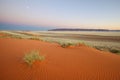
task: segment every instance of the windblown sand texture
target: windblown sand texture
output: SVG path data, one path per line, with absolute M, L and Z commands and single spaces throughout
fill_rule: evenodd
M 120 56 L 111 53 L 99 51 L 93 48 L 87 47 L 83 45 L 76 47 L 63 48 L 58 45 L 59 44 L 45 42 L 33 40 L 29 40 L 21 39 L 22 40 L 17 39 L 13 39 L 7 38 L 9 39 L 0 39 L 0 80 L 120 80 Z M 23 60 L 23 57 L 25 53 L 25 52 L 36 49 L 39 50 L 40 54 L 45 56 L 45 60 L 40 62 L 36 61 L 32 66 L 33 67 L 28 66 Z

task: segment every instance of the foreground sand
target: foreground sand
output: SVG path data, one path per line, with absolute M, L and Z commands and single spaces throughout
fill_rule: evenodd
M 120 56 L 110 53 L 102 52 L 89 47 L 83 46 L 72 48 L 63 48 L 59 46 L 60 45 L 54 43 L 50 43 L 32 40 L 6 39 L 0 39 L 0 80 L 120 80 Z M 41 52 L 39 53 L 45 56 L 45 60 L 41 62 L 37 62 L 31 67 L 30 67 L 25 63 L 24 63 L 23 59 L 22 59 L 26 51 L 37 49 Z

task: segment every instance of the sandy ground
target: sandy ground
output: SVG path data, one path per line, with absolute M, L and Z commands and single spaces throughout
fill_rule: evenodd
M 75 47 L 63 48 L 59 46 L 60 45 L 54 43 L 50 43 L 32 40 L 26 40 L 20 39 L 22 40 L 16 39 L 0 39 L 0 80 L 120 80 L 120 57 L 119 55 L 111 54 L 113 53 L 102 52 L 92 48 L 84 46 Z M 40 54 L 45 56 L 45 60 L 41 62 L 35 62 L 32 67 L 28 66 L 23 60 L 23 57 L 25 53 L 25 52 L 36 49 L 40 51 Z
M 104 41 L 115 42 L 120 42 L 120 36 L 106 36 L 92 35 L 88 35 L 74 34 L 60 35 L 53 34 L 54 36 L 49 35 L 45 34 L 47 35 L 43 35 L 43 37 L 48 37 L 59 38 L 72 39 L 79 40 L 83 40 L 96 41 L 102 41 L 100 40 Z

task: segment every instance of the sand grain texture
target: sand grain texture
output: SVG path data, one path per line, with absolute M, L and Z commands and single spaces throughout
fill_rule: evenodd
M 89 47 L 83 46 L 77 47 L 63 48 L 59 46 L 60 45 L 54 43 L 50 43 L 32 40 L 28 40 L 10 39 L 0 39 L 0 80 L 120 80 L 120 57 L 119 55 L 111 54 L 113 53 L 102 52 Z M 26 51 L 37 49 L 40 51 L 40 54 L 45 56 L 45 60 L 41 62 L 36 61 L 33 65 L 34 66 L 30 67 L 23 61 L 23 57 Z

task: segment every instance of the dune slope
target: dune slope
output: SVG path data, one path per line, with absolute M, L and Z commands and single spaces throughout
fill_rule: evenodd
M 71 48 L 63 48 L 59 46 L 60 45 L 54 43 L 50 43 L 32 40 L 26 40 L 20 39 L 22 40 L 16 39 L 0 39 L 0 80 L 120 80 L 120 57 L 119 55 L 111 54 L 113 53 L 102 52 L 89 47 L 83 46 Z M 28 66 L 23 60 L 23 57 L 25 53 L 25 52 L 36 49 L 40 51 L 40 54 L 45 56 L 45 60 L 41 62 L 35 62 L 32 67 Z

